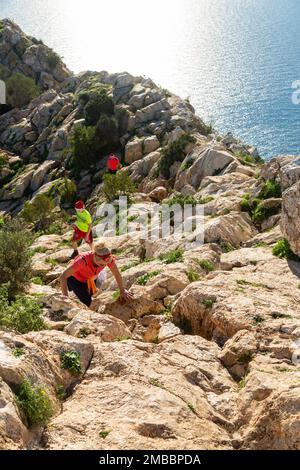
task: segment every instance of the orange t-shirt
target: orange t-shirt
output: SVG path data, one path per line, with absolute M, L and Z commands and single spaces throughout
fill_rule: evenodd
M 78 281 L 82 282 L 86 282 L 90 279 L 94 279 L 97 278 L 101 271 L 107 266 L 111 269 L 115 263 L 115 258 L 113 258 L 113 261 L 105 266 L 95 266 L 93 262 L 94 252 L 89 252 L 84 254 L 83 254 L 76 258 L 75 259 L 72 266 L 73 270 L 73 275 Z

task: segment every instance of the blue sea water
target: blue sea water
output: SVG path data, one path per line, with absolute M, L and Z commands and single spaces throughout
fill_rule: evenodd
M 300 154 L 300 105 L 292 103 L 292 83 L 300 79 L 300 0 L 153 0 L 149 1 L 133 0 L 0 0 L 0 18 L 8 17 L 14 20 L 28 33 L 42 40 L 56 50 L 75 73 L 84 70 L 107 70 L 111 72 L 120 72 L 126 70 L 135 75 L 147 75 L 159 84 L 185 98 L 189 97 L 199 115 L 222 132 L 231 132 L 245 141 L 258 147 L 261 154 L 266 158 L 280 154 Z

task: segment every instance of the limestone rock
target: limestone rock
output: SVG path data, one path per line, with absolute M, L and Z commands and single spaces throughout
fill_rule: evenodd
M 223 406 L 226 410 L 225 395 L 231 392 L 234 400 L 234 383 L 229 375 L 216 358 L 217 347 L 200 338 L 184 337 L 177 337 L 157 346 L 132 341 L 109 344 L 102 343 L 98 345 L 90 368 L 83 383 L 77 387 L 76 395 L 65 404 L 63 413 L 53 420 L 47 433 L 49 449 L 109 449 L 123 447 L 127 449 L 135 448 L 144 449 L 190 449 L 194 448 L 209 449 L 219 448 L 228 449 L 232 448 L 229 436 L 221 423 L 226 423 L 226 417 L 218 410 Z M 103 443 L 99 437 L 101 430 L 110 432 Z M 211 402 L 216 395 L 220 398 L 217 410 Z M 211 400 L 206 397 L 210 394 Z

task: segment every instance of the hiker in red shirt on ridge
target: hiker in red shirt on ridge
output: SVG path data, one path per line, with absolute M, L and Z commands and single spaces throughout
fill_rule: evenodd
M 121 167 L 119 158 L 115 155 L 114 154 L 110 154 L 107 163 L 107 168 L 109 173 L 112 174 L 116 174 L 116 173 L 120 167 Z

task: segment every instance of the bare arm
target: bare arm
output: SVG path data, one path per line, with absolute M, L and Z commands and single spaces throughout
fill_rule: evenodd
M 61 288 L 62 294 L 66 296 L 68 296 L 68 292 L 67 281 L 74 273 L 73 266 L 70 266 L 63 272 L 60 278 Z
M 115 262 L 111 268 L 110 266 L 110 269 L 115 278 L 116 281 L 118 285 L 120 291 L 120 295 L 122 300 L 129 300 L 133 298 L 132 294 L 126 291 L 124 286 L 123 279 L 117 266 Z

